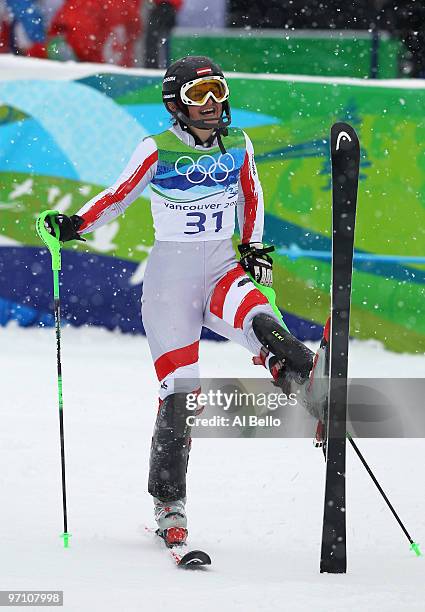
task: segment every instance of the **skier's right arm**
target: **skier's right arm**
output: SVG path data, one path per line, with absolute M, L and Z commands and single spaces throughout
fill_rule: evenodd
M 127 165 L 117 180 L 113 185 L 96 196 L 84 205 L 76 214 L 84 220 L 78 231 L 79 235 L 89 232 L 102 226 L 123 212 L 144 190 L 156 173 L 158 154 L 156 143 L 152 138 L 146 138 L 137 147 Z
M 57 219 L 60 231 L 59 240 L 64 241 L 75 239 L 81 239 L 80 235 L 90 232 L 109 222 L 124 211 L 144 190 L 156 173 L 158 157 L 157 146 L 152 138 L 146 138 L 137 147 L 127 165 L 117 180 L 112 186 L 98 194 L 83 206 L 75 216 L 58 215 Z

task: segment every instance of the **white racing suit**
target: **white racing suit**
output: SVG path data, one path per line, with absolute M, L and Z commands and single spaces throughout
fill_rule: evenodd
M 149 258 L 144 280 L 142 304 L 142 315 L 160 386 L 160 396 L 163 400 L 167 395 L 174 392 L 174 378 L 186 379 L 187 389 L 180 382 L 178 391 L 193 391 L 199 387 L 198 349 L 202 326 L 239 343 L 255 355 L 259 355 L 261 346 L 252 329 L 251 321 L 255 314 L 263 312 L 273 315 L 272 309 L 260 291 L 256 289 L 236 259 L 231 239 L 201 242 L 197 244 L 185 242 L 156 242 Z
M 174 392 L 174 378 L 197 379 L 199 375 L 198 364 L 198 349 L 201 330 L 204 326 L 242 345 L 255 355 L 259 354 L 261 345 L 253 333 L 250 323 L 254 315 L 261 311 L 275 316 L 265 297 L 254 286 L 237 261 L 231 240 L 235 229 L 235 209 L 237 213 L 242 243 L 262 242 L 264 211 L 263 195 L 255 164 L 252 143 L 243 130 L 231 129 L 224 141 L 227 153 L 222 154 L 216 141 L 208 148 L 195 144 L 193 136 L 176 125 L 162 134 L 143 140 L 116 183 L 86 204 L 78 213 L 85 220 L 80 233 L 93 231 L 123 212 L 150 184 L 152 212 L 155 230 L 155 243 L 148 262 L 143 283 L 142 317 L 160 386 L 160 399 Z
M 129 163 L 115 184 L 86 204 L 78 213 L 84 220 L 80 233 L 90 232 L 122 213 L 150 184 L 152 210 L 155 232 L 155 243 L 149 257 L 143 284 L 142 316 L 160 387 L 160 405 L 152 443 L 149 482 L 149 492 L 156 498 L 164 500 L 184 499 L 186 492 L 186 471 L 190 442 L 190 432 L 185 423 L 181 391 L 191 392 L 199 388 L 198 348 L 202 325 L 240 344 L 258 357 L 262 345 L 253 332 L 252 318 L 260 312 L 276 317 L 265 297 L 253 284 L 238 262 L 232 245 L 236 209 L 242 243 L 262 242 L 264 212 L 263 195 L 255 164 L 252 144 L 247 135 L 240 129 L 231 129 L 223 141 L 227 152 L 222 154 L 216 139 L 210 147 L 196 145 L 193 136 L 176 125 L 169 130 L 144 140 L 135 151 Z M 186 389 L 179 385 L 178 394 L 174 384 L 177 379 L 185 379 Z

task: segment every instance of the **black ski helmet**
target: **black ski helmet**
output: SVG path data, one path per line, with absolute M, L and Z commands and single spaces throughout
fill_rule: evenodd
M 180 59 L 170 65 L 166 72 L 163 80 L 162 91 L 163 102 L 169 112 L 184 126 L 191 126 L 203 129 L 211 129 L 211 125 L 201 120 L 192 120 L 188 115 L 187 108 L 180 98 L 180 90 L 183 85 L 193 80 L 198 79 L 203 76 L 219 76 L 224 78 L 224 75 L 220 67 L 209 58 L 204 56 L 188 56 Z M 217 132 L 227 135 L 227 128 L 231 122 L 230 106 L 228 100 L 223 102 L 223 109 L 221 118 L 215 128 Z M 174 102 L 178 110 L 174 112 L 168 108 L 167 102 Z

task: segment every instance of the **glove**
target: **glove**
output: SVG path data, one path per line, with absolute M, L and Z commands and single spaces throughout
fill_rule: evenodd
M 250 243 L 238 245 L 238 249 L 241 255 L 240 262 L 244 270 L 251 274 L 251 275 L 255 281 L 267 287 L 271 287 L 273 283 L 272 269 L 273 259 L 267 254 L 274 251 L 274 246 L 264 247 L 262 243 Z
M 45 220 L 45 224 L 48 231 L 62 242 L 74 240 L 86 241 L 83 237 L 78 234 L 78 230 L 84 222 L 83 218 L 77 215 L 68 216 L 63 214 L 59 214 L 55 215 L 47 216 Z M 51 221 L 52 217 L 54 219 L 59 229 L 59 236 L 56 235 L 56 232 Z

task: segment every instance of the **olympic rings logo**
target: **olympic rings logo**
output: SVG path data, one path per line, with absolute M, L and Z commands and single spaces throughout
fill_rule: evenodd
M 190 156 L 184 155 L 179 157 L 175 163 L 175 169 L 176 173 L 182 176 L 186 176 L 187 180 L 193 184 L 202 184 L 208 177 L 217 183 L 225 182 L 229 175 L 235 168 L 235 158 L 229 153 L 225 153 L 220 155 L 217 159 L 210 155 L 203 155 L 195 162 Z

